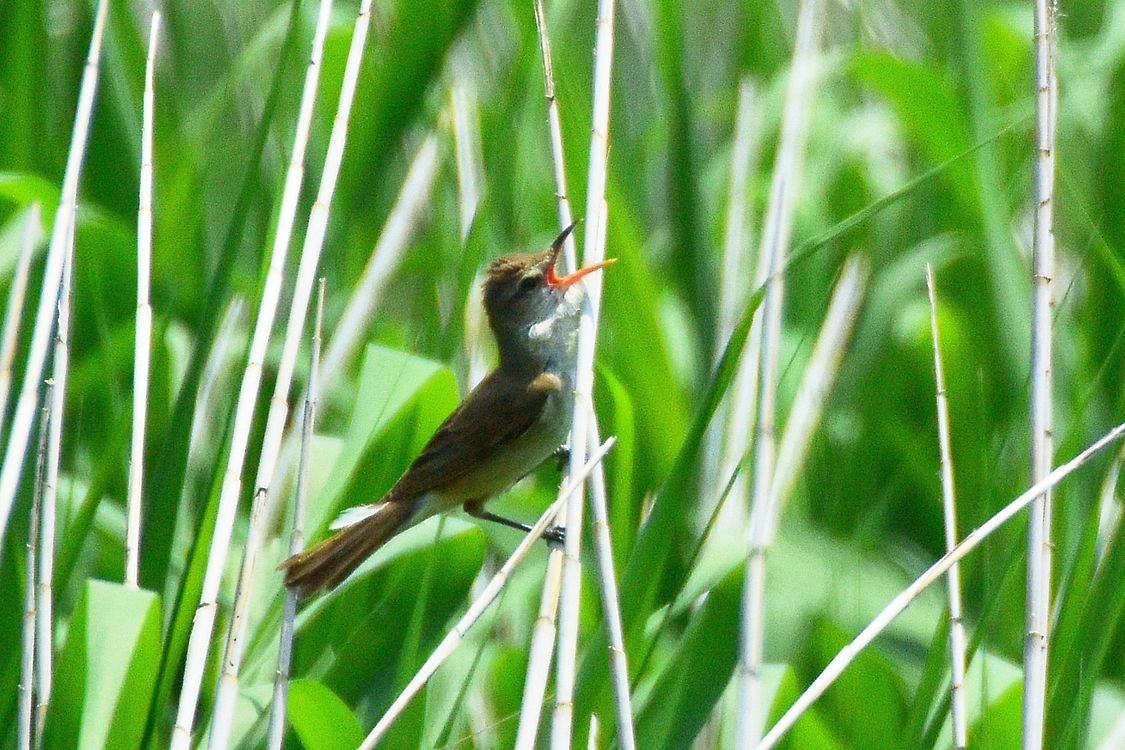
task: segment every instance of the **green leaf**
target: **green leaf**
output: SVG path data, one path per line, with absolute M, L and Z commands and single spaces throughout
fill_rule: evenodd
M 903 727 L 906 714 L 905 688 L 897 667 L 888 657 L 873 649 L 867 649 L 861 653 L 826 692 L 821 700 L 821 708 L 838 736 L 847 737 L 849 746 L 890 748 L 896 746 Z M 829 620 L 819 617 L 815 624 L 808 644 L 811 671 L 814 675 L 851 641 L 851 636 Z
M 44 747 L 50 750 L 126 750 L 139 747 L 144 733 L 160 663 L 160 599 L 155 593 L 90 579 L 71 622 L 66 643 L 58 660 L 55 684 L 45 729 Z
M 713 707 L 730 681 L 737 657 L 738 630 L 743 571 L 741 566 L 731 572 L 720 584 L 710 591 L 704 604 L 694 616 L 673 657 L 662 671 L 651 690 L 651 697 L 636 719 L 636 733 L 638 748 L 688 748 L 710 715 Z
M 444 419 L 455 408 L 458 398 L 456 383 L 450 370 L 439 363 L 375 344 L 366 347 L 350 424 L 344 437 L 344 445 L 327 486 L 309 506 L 308 529 L 323 529 L 340 508 L 376 501 L 393 483 Z
M 364 740 L 364 733 L 358 721 L 347 705 L 329 688 L 320 682 L 312 679 L 299 679 L 291 682 L 288 691 L 288 720 L 306 750 L 352 750 Z

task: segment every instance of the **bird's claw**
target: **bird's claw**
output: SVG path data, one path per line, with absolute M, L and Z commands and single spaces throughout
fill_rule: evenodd
M 554 455 L 557 461 L 557 467 L 559 472 L 564 472 L 568 466 L 570 455 L 569 447 L 565 445 L 561 445 L 554 451 Z
M 543 534 L 542 538 L 550 544 L 564 545 L 565 541 L 565 528 L 560 526 L 554 526 L 547 529 Z

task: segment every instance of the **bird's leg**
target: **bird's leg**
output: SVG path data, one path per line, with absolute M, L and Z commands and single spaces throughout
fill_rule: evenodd
M 493 513 L 484 509 L 482 501 L 471 501 L 463 504 L 463 508 L 470 516 L 500 524 L 527 533 L 531 531 L 531 526 Z M 562 544 L 565 538 L 565 531 L 562 527 L 557 526 L 546 529 L 542 536 L 545 541 Z
M 565 472 L 569 464 L 570 450 L 567 445 L 561 445 L 554 451 L 554 455 L 557 461 L 557 469 L 560 473 Z

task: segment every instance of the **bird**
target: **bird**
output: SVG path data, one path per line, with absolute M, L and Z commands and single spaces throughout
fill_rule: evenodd
M 285 584 L 303 597 L 337 586 L 390 538 L 436 514 L 462 507 L 470 516 L 527 531 L 528 525 L 486 511 L 483 503 L 506 490 L 558 451 L 568 435 L 574 404 L 574 377 L 577 335 L 585 292 L 581 279 L 615 262 L 611 258 L 560 277 L 555 270 L 560 250 L 576 224 L 569 225 L 544 252 L 503 254 L 489 265 L 483 285 L 483 305 L 500 354 L 498 364 L 446 418 L 407 469 L 379 501 L 346 509 L 329 528 L 337 532 L 308 549 L 290 557 L 278 567 L 285 572 Z M 562 530 L 551 531 L 557 541 Z

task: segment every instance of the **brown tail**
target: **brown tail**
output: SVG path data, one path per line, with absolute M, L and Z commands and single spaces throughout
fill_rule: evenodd
M 379 504 L 373 514 L 347 527 L 310 548 L 287 559 L 278 568 L 285 571 L 285 585 L 298 590 L 301 596 L 307 596 L 321 589 L 332 589 L 349 576 L 358 566 L 400 530 L 411 514 L 412 509 L 408 503 L 391 501 Z

